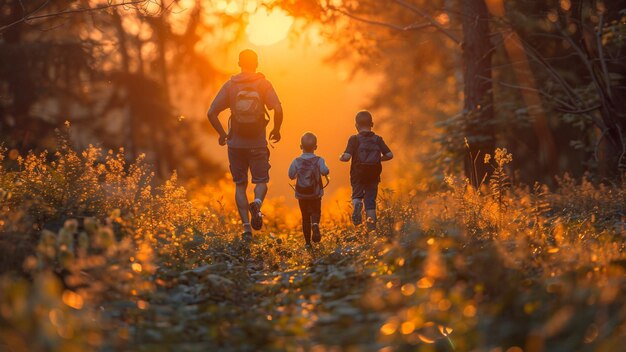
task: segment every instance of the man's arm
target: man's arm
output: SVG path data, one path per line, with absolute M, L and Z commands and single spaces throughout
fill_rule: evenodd
M 274 109 L 274 126 L 269 136 L 270 140 L 271 140 L 275 143 L 279 142 L 281 138 L 280 131 L 281 126 L 283 121 L 283 112 L 282 105 L 278 104 Z
M 218 111 L 214 111 L 210 109 L 207 113 L 208 118 L 210 122 L 213 127 L 217 132 L 219 135 L 219 140 L 218 140 L 220 145 L 224 145 L 226 141 L 227 134 L 218 118 L 219 113 Z
M 382 155 L 381 157 L 381 161 L 387 161 L 393 159 L 393 154 L 391 151 L 387 153 Z
M 347 162 L 351 159 L 351 155 L 349 153 L 345 153 L 345 152 L 340 156 L 339 160 L 343 162 Z
M 269 135 L 269 139 L 275 143 L 279 142 L 281 138 L 280 131 L 281 126 L 283 121 L 283 109 L 277 94 L 274 88 L 270 82 L 266 81 L 267 86 L 263 94 L 263 99 L 265 104 L 269 109 L 274 110 L 274 126 L 272 130 Z
M 227 136 L 227 134 L 218 118 L 220 112 L 228 108 L 228 87 L 227 89 L 228 82 L 222 86 L 212 103 L 210 108 L 207 113 L 207 116 L 211 124 L 216 131 L 219 135 L 218 141 L 220 145 L 225 145 Z

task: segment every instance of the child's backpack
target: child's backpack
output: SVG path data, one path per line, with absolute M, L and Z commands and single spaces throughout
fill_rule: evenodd
M 314 199 L 321 198 L 323 187 L 319 165 L 319 157 L 306 158 L 297 157 L 297 169 L 296 184 L 294 188 L 296 199 Z
M 355 160 L 356 173 L 358 181 L 365 183 L 369 183 L 378 182 L 382 171 L 381 155 L 382 155 L 378 136 L 374 134 L 368 135 L 357 134 L 357 150 Z
M 256 136 L 263 130 L 269 121 L 269 115 L 265 107 L 260 91 L 260 84 L 263 80 L 255 80 L 257 81 L 238 83 L 232 82 L 232 91 L 234 99 L 231 109 L 232 114 L 231 119 L 237 133 L 242 136 Z

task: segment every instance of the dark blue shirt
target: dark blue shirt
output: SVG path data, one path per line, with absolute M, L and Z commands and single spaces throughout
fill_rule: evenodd
M 347 146 L 344 153 L 351 155 L 350 178 L 352 183 L 356 179 L 355 174 L 356 173 L 355 166 L 355 155 L 357 155 L 358 143 L 358 135 L 354 135 L 349 138 Z M 377 139 L 382 155 L 385 155 L 391 152 L 390 148 L 386 144 L 381 136 L 375 135 L 378 137 Z M 371 131 L 360 131 L 359 135 L 366 136 L 371 136 L 376 134 Z

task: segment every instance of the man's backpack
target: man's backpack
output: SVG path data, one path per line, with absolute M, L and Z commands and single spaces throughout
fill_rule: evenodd
M 355 157 L 355 163 L 357 179 L 361 182 L 366 183 L 378 182 L 382 171 L 381 155 L 382 155 L 379 141 L 379 137 L 374 134 L 368 135 L 357 134 L 357 149 Z
M 296 183 L 294 188 L 296 199 L 314 199 L 321 198 L 324 186 L 322 183 L 321 175 L 319 165 L 319 157 L 307 158 L 298 157 L 297 160 L 297 170 Z
M 235 127 L 236 133 L 242 136 L 256 136 L 263 130 L 269 121 L 269 115 L 265 107 L 260 90 L 260 84 L 263 80 L 256 80 L 256 81 L 240 83 L 232 82 L 234 99 L 231 109 L 232 117 L 231 115 L 232 123 Z

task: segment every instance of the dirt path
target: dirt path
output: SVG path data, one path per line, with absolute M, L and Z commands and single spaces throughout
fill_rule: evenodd
M 343 242 L 328 234 L 323 243 L 311 252 L 305 250 L 296 231 L 279 236 L 260 236 L 249 246 L 236 239 L 195 252 L 202 259 L 194 269 L 185 271 L 161 270 L 161 284 L 157 292 L 147 299 L 147 308 L 131 322 L 129 328 L 132 344 L 137 350 L 172 350 L 195 351 L 215 349 L 241 350 L 310 348 L 318 344 L 376 350 L 376 335 L 383 317 L 364 306 L 363 295 L 377 263 L 367 256 L 370 246 L 367 241 Z

